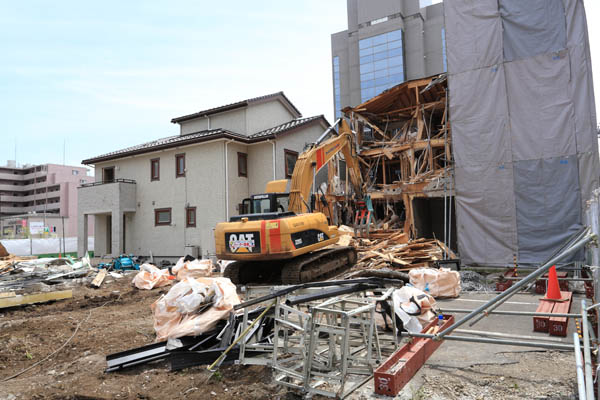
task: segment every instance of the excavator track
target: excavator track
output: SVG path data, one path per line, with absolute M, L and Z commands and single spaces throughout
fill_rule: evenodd
M 289 285 L 317 281 L 327 279 L 337 275 L 353 266 L 356 262 L 357 258 L 356 250 L 350 246 L 344 246 L 316 251 L 288 260 L 246 262 L 242 261 L 236 261 L 228 265 L 223 275 L 236 284 L 284 284 Z

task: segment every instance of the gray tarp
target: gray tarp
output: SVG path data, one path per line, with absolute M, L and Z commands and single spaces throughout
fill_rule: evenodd
M 535 263 L 541 261 L 582 224 L 583 214 L 582 209 L 593 188 L 598 186 L 600 169 L 595 127 L 596 119 L 585 11 L 582 0 L 445 0 L 445 12 L 449 81 L 450 120 L 452 124 L 455 173 L 457 230 L 460 255 L 466 264 L 495 265 L 511 264 L 515 254 L 522 263 Z

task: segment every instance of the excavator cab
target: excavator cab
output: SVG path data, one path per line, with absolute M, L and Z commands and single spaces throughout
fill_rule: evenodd
M 265 193 L 261 194 L 253 195 L 249 198 L 244 199 L 242 202 L 242 206 L 240 210 L 240 215 L 251 214 L 280 213 L 287 212 L 289 203 L 289 193 Z

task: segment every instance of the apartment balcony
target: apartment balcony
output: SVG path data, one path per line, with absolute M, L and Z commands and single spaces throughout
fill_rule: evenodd
M 24 175 L 16 174 L 4 172 L 0 172 L 0 180 L 8 180 L 21 181 L 25 180 Z
M 112 182 L 94 182 L 81 185 L 78 189 L 78 214 L 97 214 L 117 212 L 136 212 L 136 181 L 128 179 L 117 179 Z

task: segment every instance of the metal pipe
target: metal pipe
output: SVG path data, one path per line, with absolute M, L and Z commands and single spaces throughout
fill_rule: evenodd
M 578 400 L 587 400 L 585 387 L 583 365 L 580 343 L 579 338 L 577 332 L 573 332 L 573 337 L 575 358 L 576 364 L 577 375 L 578 393 L 579 393 Z
M 595 235 L 587 235 L 568 249 L 558 255 L 534 272 L 508 289 L 476 309 L 452 325 L 436 335 L 440 339 L 455 329 L 469 321 L 475 317 L 480 313 L 485 311 L 484 316 L 494 309 L 527 284 L 548 271 L 552 265 L 578 250 L 595 237 Z M 491 310 L 486 310 L 486 309 L 491 306 Z
M 584 355 L 584 371 L 586 394 L 586 398 L 593 400 L 594 398 L 594 386 L 592 374 L 592 367 L 590 346 L 589 337 L 589 329 L 587 317 L 586 302 L 584 298 L 581 301 L 582 333 L 583 333 Z
M 469 326 L 473 326 L 487 315 L 488 312 L 493 310 L 498 307 L 509 297 L 522 287 L 526 286 L 534 280 L 543 275 L 558 261 L 576 252 L 589 241 L 596 237 L 594 234 L 589 234 L 577 242 L 567 249 L 560 253 L 545 264 L 517 283 L 517 284 L 507 291 L 510 294 L 506 296 L 499 295 L 497 299 L 489 309 L 469 324 Z M 589 228 L 584 231 L 589 233 Z
M 341 121 L 343 119 L 339 118 L 338 118 L 315 142 L 315 146 L 318 146 L 327 136 L 331 130 L 335 128 Z
M 570 278 L 556 278 L 560 281 L 591 281 L 594 279 L 590 278 L 574 278 L 568 277 Z M 522 280 L 522 277 L 504 277 L 504 280 L 513 280 L 515 281 Z M 541 277 L 543 278 L 538 278 L 538 280 L 543 280 L 547 282 L 548 278 Z
M 452 340 L 468 342 L 483 343 L 514 346 L 527 347 L 537 347 L 547 349 L 573 351 L 574 346 L 570 344 L 564 344 L 544 343 L 524 341 L 517 341 L 476 337 L 458 336 L 445 336 L 439 340 Z M 417 333 L 401 332 L 402 337 L 417 337 L 437 340 L 437 335 Z
M 488 312 L 488 314 L 505 315 L 517 316 L 550 317 L 580 318 L 582 316 L 580 314 L 572 313 L 546 313 L 523 311 L 511 311 L 497 310 Z M 438 309 L 437 311 L 442 314 L 465 313 L 469 313 L 474 310 L 468 309 L 450 309 L 444 308 L 442 309 Z
M 524 335 L 514 335 L 500 332 L 472 330 L 456 329 L 455 332 L 460 333 L 470 334 L 480 336 L 488 336 L 506 338 L 514 339 L 537 340 L 554 342 L 558 342 L 562 343 L 562 340 L 557 338 L 543 337 L 530 336 Z

